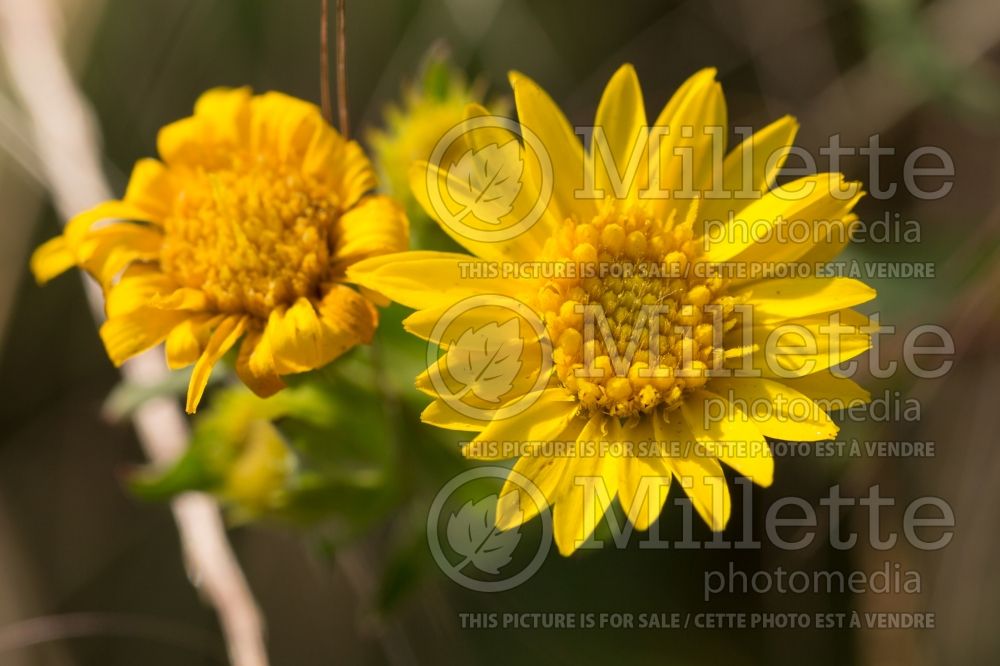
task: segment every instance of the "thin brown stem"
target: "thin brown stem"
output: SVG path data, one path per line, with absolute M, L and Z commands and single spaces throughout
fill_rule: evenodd
M 329 54 L 328 31 L 329 19 L 328 0 L 321 0 L 320 50 L 320 91 L 322 115 L 326 121 L 332 124 L 332 112 L 329 70 Z
M 346 57 L 346 21 L 345 0 L 337 0 L 336 10 L 337 16 L 336 53 L 339 122 L 341 134 L 348 139 L 350 132 L 349 123 L 347 82 Z

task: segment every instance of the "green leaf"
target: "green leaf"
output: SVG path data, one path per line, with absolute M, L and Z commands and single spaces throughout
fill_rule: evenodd
M 189 449 L 173 466 L 166 470 L 144 469 L 132 474 L 128 480 L 128 486 L 133 493 L 142 499 L 150 501 L 164 501 L 184 492 L 198 490 L 209 491 L 221 481 L 217 472 L 209 468 L 196 452 Z

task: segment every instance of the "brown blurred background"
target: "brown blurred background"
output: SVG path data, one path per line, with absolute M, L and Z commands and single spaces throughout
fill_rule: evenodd
M 919 496 L 942 496 L 954 509 L 957 525 L 953 542 L 938 552 L 921 552 L 899 545 L 888 551 L 830 549 L 821 536 L 805 551 L 604 551 L 563 559 L 553 554 L 533 580 L 511 592 L 489 595 L 466 592 L 441 576 L 428 575 L 387 615 L 374 609 L 383 545 L 380 533 L 333 558 L 319 556 L 311 537 L 281 526 L 247 526 L 231 533 L 238 554 L 267 619 L 272 662 L 277 665 L 543 662 L 791 664 L 994 664 L 1000 656 L 1000 579 L 995 574 L 1000 477 L 997 334 L 1000 221 L 1000 4 L 993 0 L 713 1 L 349 0 L 349 76 L 354 127 L 374 124 L 431 43 L 445 39 L 458 65 L 506 92 L 506 70 L 521 69 L 546 87 L 575 123 L 588 124 L 606 79 L 624 61 L 635 63 L 651 113 L 696 68 L 718 66 L 733 124 L 759 127 L 788 112 L 804 127 L 797 143 L 814 154 L 836 132 L 845 146 L 863 146 L 873 132 L 897 154 L 882 160 L 881 182 L 901 182 L 905 156 L 921 145 L 940 146 L 955 160 L 954 189 L 941 200 L 921 201 L 900 188 L 889 200 L 864 199 L 858 210 L 863 220 L 897 214 L 920 223 L 921 242 L 867 242 L 849 249 L 859 260 L 934 262 L 935 280 L 873 280 L 883 320 L 906 330 L 921 322 L 944 325 L 956 339 L 956 366 L 942 379 L 920 381 L 904 372 L 886 380 L 861 378 L 873 392 L 921 400 L 921 422 L 846 423 L 845 438 L 935 441 L 934 458 L 790 458 L 778 460 L 775 486 L 755 492 L 754 512 L 760 517 L 775 498 L 793 494 L 815 502 L 839 482 L 843 495 L 862 496 L 873 483 L 898 503 L 883 512 L 884 523 L 899 526 L 904 505 Z M 118 378 L 101 350 L 78 277 L 65 277 L 41 290 L 26 271 L 30 249 L 57 231 L 57 215 L 43 186 L 18 96 L 0 67 L 0 498 L 0 663 L 14 665 L 219 664 L 226 659 L 217 621 L 187 580 L 169 510 L 133 500 L 121 485 L 121 471 L 144 460 L 130 426 L 102 419 L 102 403 Z M 248 84 L 317 100 L 319 0 L 63 0 L 56 4 L 67 55 L 103 133 L 106 174 L 119 193 L 136 158 L 153 154 L 157 128 L 188 113 L 197 94 L 211 86 Z M 934 612 L 933 630 L 677 631 L 472 631 L 459 628 L 459 612 L 669 612 L 685 610 L 831 612 L 884 610 Z M 721 595 L 708 606 L 701 600 L 704 570 L 803 569 L 871 570 L 889 560 L 921 574 L 920 595 Z M 846 159 L 841 168 L 851 179 L 869 180 L 867 159 Z M 859 508 L 845 513 L 848 527 L 865 532 L 868 512 Z M 898 359 L 901 336 L 887 339 L 883 358 Z M 675 534 L 670 507 L 664 513 L 664 535 Z

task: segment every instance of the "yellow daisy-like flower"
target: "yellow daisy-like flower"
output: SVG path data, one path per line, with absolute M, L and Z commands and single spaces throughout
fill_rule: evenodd
M 30 262 L 37 279 L 42 283 L 76 265 L 98 279 L 105 293 L 107 319 L 99 330 L 109 356 L 116 365 L 166 340 L 166 360 L 172 369 L 195 364 L 187 395 L 187 412 L 195 412 L 215 363 L 242 338 L 235 367 L 239 377 L 260 396 L 271 395 L 285 386 L 280 376 L 319 368 L 357 344 L 370 342 L 379 318 L 371 298 L 346 284 L 346 269 L 359 260 L 407 248 L 409 223 L 400 207 L 386 197 L 369 194 L 376 182 L 369 162 L 356 142 L 344 140 L 323 118 L 315 105 L 275 92 L 252 96 L 248 89 L 214 89 L 200 96 L 193 115 L 161 128 L 158 138 L 159 159 L 142 159 L 134 166 L 124 199 L 104 202 L 70 220 L 63 234 L 38 247 Z
M 867 317 L 849 309 L 874 297 L 875 291 L 856 280 L 816 275 L 846 244 L 860 190 L 837 174 L 819 174 L 776 187 L 773 181 L 794 139 L 798 124 L 786 116 L 725 153 L 726 104 L 713 70 L 700 71 L 679 89 L 652 123 L 647 122 L 641 90 L 632 66 L 623 66 L 602 94 L 588 148 L 584 147 L 557 106 L 539 86 L 522 74 L 511 74 L 519 125 L 487 122 L 485 109 L 470 109 L 465 143 L 444 151 L 440 163 L 415 165 L 410 182 L 419 201 L 470 254 L 411 252 L 362 261 L 349 271 L 351 279 L 418 311 L 404 323 L 410 331 L 447 350 L 418 380 L 418 387 L 436 398 L 422 415 L 424 421 L 445 428 L 480 433 L 463 450 L 469 457 L 487 459 L 518 456 L 512 470 L 533 483 L 553 509 L 554 537 L 561 553 L 570 554 L 588 538 L 616 496 L 635 527 L 645 530 L 660 513 L 673 477 L 678 480 L 700 515 L 715 531 L 725 527 L 731 510 L 721 462 L 765 487 L 773 481 L 773 461 L 766 437 L 806 442 L 829 439 L 839 431 L 825 411 L 867 400 L 869 395 L 849 379 L 834 376 L 829 368 L 870 348 Z M 513 528 L 542 510 L 511 476 L 501 493 L 495 520 L 501 529 Z M 526 351 L 532 340 L 524 326 L 500 324 L 500 305 L 513 299 L 541 320 L 542 363 Z M 477 299 L 486 304 L 464 335 L 439 326 L 459 302 Z M 778 265 L 808 267 L 791 280 L 762 277 L 755 268 Z M 540 197 L 545 213 L 520 233 L 500 234 L 528 217 Z M 468 411 L 457 400 L 477 393 L 479 409 L 494 404 L 493 418 Z M 449 395 L 448 374 L 470 388 Z M 517 376 L 497 382 L 510 366 Z M 794 225 L 799 234 L 790 239 L 783 233 Z M 601 493 L 587 479 L 600 481 Z

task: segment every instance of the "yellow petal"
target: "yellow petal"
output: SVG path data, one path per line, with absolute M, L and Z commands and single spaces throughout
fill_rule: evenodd
M 728 385 L 713 381 L 712 387 L 715 392 L 700 390 L 693 391 L 682 404 L 681 415 L 694 438 L 700 445 L 702 456 L 717 458 L 758 485 L 769 486 L 773 482 L 774 463 L 771 451 L 764 437 L 768 433 L 751 420 L 738 405 L 733 403 L 726 392 Z
M 414 385 L 421 392 L 434 398 L 437 398 L 439 393 L 435 387 L 430 375 L 431 373 L 429 368 L 422 372 L 416 377 Z
M 376 185 L 375 173 L 370 162 L 359 144 L 354 141 L 346 141 L 332 128 L 326 126 L 320 131 L 316 132 L 306 154 L 302 170 L 307 174 L 320 179 L 338 192 L 343 210 L 350 209 L 367 193 L 373 190 Z
M 238 145 L 244 143 L 248 138 L 251 110 L 251 91 L 249 87 L 231 88 L 219 87 L 204 92 L 195 103 L 194 115 L 204 122 L 206 129 L 214 143 Z
M 589 159 L 594 160 L 595 180 L 597 188 L 604 191 L 606 196 L 614 196 L 615 189 L 612 184 L 627 175 L 630 160 L 636 164 L 639 170 L 624 183 L 627 189 L 627 198 L 633 200 L 637 198 L 639 188 L 645 184 L 646 177 L 639 177 L 640 170 L 644 168 L 648 153 L 646 129 L 647 123 L 642 93 L 634 67 L 629 63 L 620 67 L 607 84 L 597 109 L 595 121 L 595 137 L 599 131 L 604 132 L 617 174 L 609 174 L 604 159 L 600 158 L 597 138 L 591 140 Z M 634 152 L 638 154 L 638 162 L 634 162 Z
M 106 292 L 105 314 L 110 318 L 119 317 L 143 308 L 151 308 L 151 303 L 176 290 L 178 286 L 174 279 L 152 266 L 136 264 L 126 270 L 121 279 Z
M 394 301 L 415 309 L 445 307 L 456 304 L 463 299 L 482 294 L 507 294 L 513 296 L 522 288 L 516 280 L 505 280 L 498 277 L 478 277 L 489 274 L 491 266 L 482 260 L 466 255 L 445 252 L 414 251 L 377 257 L 359 262 L 348 269 L 347 276 L 350 281 L 382 294 Z
M 520 456 L 511 471 L 522 476 L 533 484 L 539 492 L 534 493 L 513 475 L 505 482 L 498 499 L 495 522 L 498 529 L 507 530 L 515 528 L 535 517 L 548 506 L 554 504 L 568 459 L 564 457 L 530 456 Z
M 300 298 L 290 308 L 273 310 L 264 333 L 278 374 L 299 373 L 322 367 L 355 345 L 370 342 L 377 323 L 377 314 L 373 305 L 356 291 L 344 285 L 332 284 L 321 302 L 314 306 L 307 298 Z
M 870 393 L 849 378 L 835 376 L 828 370 L 824 370 L 798 378 L 778 380 L 784 384 L 806 395 L 813 400 L 820 404 L 823 409 L 828 412 L 865 404 L 871 401 Z
M 569 425 L 576 414 L 577 404 L 573 396 L 560 387 L 541 391 L 534 403 L 519 413 L 506 418 L 492 420 L 485 429 L 463 448 L 463 454 L 470 458 L 478 458 L 481 451 L 507 443 L 542 442 L 555 440 Z
M 230 161 L 233 147 L 249 145 L 252 97 L 249 87 L 235 88 L 218 87 L 207 91 L 200 96 L 194 107 L 194 114 L 161 128 L 157 138 L 157 149 L 162 159 L 169 165 L 178 166 L 218 168 Z
M 171 330 L 190 316 L 190 313 L 181 311 L 167 311 L 148 308 L 142 308 L 124 315 L 109 318 L 101 326 L 100 335 L 110 359 L 118 367 L 127 360 L 155 346 L 164 340 Z
M 203 93 L 195 104 L 194 115 L 183 118 L 161 128 L 156 138 L 156 148 L 164 162 L 171 166 L 219 168 L 225 166 L 227 149 L 248 144 L 250 129 L 250 104 L 251 96 L 249 88 L 214 88 Z
M 584 189 L 584 157 L 582 143 L 561 111 L 544 90 L 528 77 L 518 72 L 511 72 L 509 76 L 514 93 L 515 103 L 520 124 L 536 135 L 548 152 L 553 171 L 552 175 L 541 173 L 532 161 L 526 164 L 527 175 L 539 191 L 544 178 L 552 177 L 553 193 L 549 206 L 555 219 L 563 220 L 575 214 L 581 219 L 589 219 L 597 212 L 594 200 L 579 198 L 574 192 Z
M 209 162 L 209 158 L 219 159 L 217 150 L 210 150 L 209 136 L 205 121 L 195 117 L 187 117 L 163 126 L 157 134 L 157 151 L 163 161 L 171 166 L 219 166 Z
M 92 231 L 93 224 L 103 220 L 118 219 L 158 221 L 157 214 L 129 202 L 111 199 L 69 219 L 60 243 L 54 239 L 40 247 L 32 259 L 32 268 L 39 280 L 44 281 L 52 278 L 67 269 L 71 256 L 73 263 L 86 269 L 106 287 L 114 276 L 132 261 L 138 260 L 155 259 L 158 255 L 162 235 L 152 227 L 124 223 L 110 224 Z
M 429 405 L 422 416 L 426 422 L 445 428 L 477 432 L 484 430 L 497 414 L 508 414 L 521 407 L 525 407 L 538 398 L 550 378 L 545 368 L 529 359 L 538 357 L 533 352 L 548 353 L 544 347 L 526 351 L 520 339 L 503 340 L 491 335 L 488 339 L 495 362 L 479 367 L 482 337 L 474 336 L 475 340 L 457 343 L 448 347 L 448 353 L 441 356 L 417 377 L 416 388 L 439 402 Z M 467 364 L 476 365 L 482 372 L 471 375 L 463 371 Z M 521 368 L 511 365 L 511 361 L 523 360 Z
M 87 233 L 95 223 L 104 220 L 135 220 L 149 222 L 156 222 L 160 221 L 155 214 L 127 201 L 111 200 L 101 203 L 90 209 L 73 217 L 67 223 L 64 235 L 71 248 L 76 252 L 76 247 L 85 237 Z
M 442 168 L 420 160 L 411 166 L 408 176 L 411 190 L 415 198 L 427 214 L 438 222 L 442 230 L 454 241 L 475 256 L 496 261 L 525 260 L 536 258 L 544 240 L 539 233 L 532 233 L 533 227 L 543 223 L 539 219 L 530 227 L 508 240 L 483 240 L 474 233 L 491 233 L 495 230 L 478 221 L 465 201 L 459 200 L 452 196 L 452 191 L 462 191 L 465 184 L 453 171 L 451 167 Z M 496 213 L 501 225 L 496 231 L 501 231 L 526 219 L 522 202 L 528 199 L 527 191 L 519 190 L 510 213 L 500 207 Z M 470 157 L 477 168 L 485 168 L 486 158 L 473 153 Z M 499 164 L 510 164 L 510 159 L 500 158 Z M 515 181 L 508 181 L 510 187 L 516 187 Z M 511 189 L 504 192 L 509 196 L 515 192 Z M 431 192 L 435 192 L 438 196 L 432 197 Z M 525 171 L 529 162 L 525 161 Z
M 742 372 L 756 372 L 765 378 L 786 379 L 808 375 L 835 366 L 868 350 L 871 346 L 871 323 L 867 317 L 852 310 L 844 310 L 787 321 L 776 325 L 755 327 L 748 332 L 738 328 L 724 336 L 725 347 L 739 347 L 751 350 L 746 356 L 726 358 L 723 367 Z M 839 323 L 834 325 L 833 320 L 839 317 Z
M 266 372 L 259 374 L 251 367 L 250 360 L 263 340 L 262 332 L 252 330 L 247 332 L 242 342 L 236 364 L 237 374 L 243 383 L 247 386 L 257 395 L 261 397 L 269 397 L 286 387 L 285 383 L 273 369 L 273 364 Z
M 479 121 L 484 116 L 495 117 L 493 113 L 478 104 L 469 104 L 466 109 L 461 140 L 455 142 L 453 155 L 448 151 L 442 159 L 436 162 L 437 166 L 453 164 L 461 158 L 465 151 L 471 150 L 480 152 L 489 146 L 505 147 L 512 142 L 518 142 L 519 151 L 492 151 L 501 160 L 507 160 L 516 155 L 522 160 L 529 175 L 542 163 L 542 158 L 534 151 L 537 147 L 534 143 L 525 141 L 507 127 L 502 127 L 498 121 Z M 536 206 L 545 206 L 544 212 L 540 218 L 514 240 L 515 244 L 523 243 L 526 248 L 541 248 L 563 219 L 551 214 L 547 207 L 552 197 L 542 202 L 541 184 L 536 182 L 530 177 L 522 177 L 519 182 L 519 188 L 504 219 L 515 221 L 525 220 L 534 213 Z M 501 170 L 505 173 L 515 173 L 521 170 L 520 164 L 505 164 Z M 482 252 L 488 252 L 489 248 L 483 248 Z M 515 254 L 513 250 L 506 254 Z
M 799 318 L 847 308 L 869 301 L 876 296 L 876 291 L 858 280 L 847 278 L 795 277 L 797 278 L 771 280 L 754 283 L 733 291 L 732 295 L 740 302 L 746 302 L 752 307 L 753 321 L 758 324 Z
M 559 498 L 553 509 L 553 526 L 554 536 L 559 552 L 568 557 L 588 539 L 604 516 L 618 491 L 618 460 L 610 456 L 601 456 L 597 444 L 619 441 L 620 437 L 617 427 L 617 420 L 598 413 L 589 420 L 578 437 L 579 454 L 570 460 L 560 482 Z
M 678 89 L 653 123 L 653 127 L 670 128 L 666 136 L 658 136 L 654 131 L 652 140 L 656 151 L 650 165 L 648 197 L 652 199 L 655 216 L 666 220 L 671 210 L 676 210 L 678 219 L 684 219 L 693 197 L 709 187 L 713 180 L 712 175 L 713 155 L 724 155 L 727 121 L 725 101 L 714 68 L 706 68 L 693 75 Z
M 565 487 L 563 480 L 564 472 L 571 464 L 572 452 L 571 447 L 586 424 L 586 420 L 579 418 L 571 420 L 565 428 L 548 448 L 540 448 L 537 455 L 529 454 L 520 456 L 512 468 L 512 474 L 506 481 L 499 496 L 495 521 L 498 528 L 504 530 L 512 529 L 533 518 L 548 506 L 556 505 Z M 533 484 L 538 492 L 533 492 L 529 484 Z
M 721 466 L 714 458 L 689 456 L 685 457 L 672 457 L 669 461 L 674 473 L 697 512 L 713 531 L 720 531 L 725 528 L 731 513 L 731 499 Z M 669 423 L 658 417 L 653 420 L 657 441 L 665 443 L 676 443 L 684 447 L 696 441 L 695 436 L 682 418 L 673 418 Z
M 671 479 L 671 470 L 660 455 L 627 455 L 618 461 L 618 498 L 626 515 L 638 531 L 646 530 L 659 517 L 668 496 Z M 622 430 L 622 441 L 634 447 L 645 446 L 655 446 L 656 442 L 651 416 L 643 416 L 633 426 L 626 425 Z
M 721 190 L 731 196 L 720 198 L 709 195 L 702 199 L 700 216 L 704 219 L 726 220 L 730 211 L 736 216 L 748 205 L 759 198 L 770 189 L 793 144 L 799 125 L 792 116 L 784 116 L 761 130 L 755 132 L 726 156 L 723 165 Z
M 235 345 L 246 328 L 247 318 L 232 316 L 223 320 L 211 335 L 192 372 L 187 393 L 186 409 L 187 413 L 192 414 L 196 411 L 208 382 L 213 367 L 230 348 Z
M 817 265 L 821 266 L 835 259 L 846 247 L 850 241 L 852 230 L 858 223 L 858 218 L 856 214 L 850 213 L 831 221 L 817 232 L 818 240 L 796 260 L 806 265 Z
M 205 293 L 195 288 L 183 287 L 174 290 L 169 293 L 161 295 L 150 302 L 150 307 L 165 309 L 202 311 L 212 309 L 212 302 Z
M 409 226 L 405 213 L 399 204 L 386 196 L 368 196 L 337 219 L 333 229 L 334 245 L 331 259 L 333 263 L 330 274 L 336 276 L 344 275 L 347 267 L 363 259 L 403 251 L 408 248 Z
M 76 264 L 75 256 L 63 236 L 58 236 L 47 241 L 37 248 L 32 255 L 30 262 L 30 267 L 37 281 L 43 284 L 56 277 Z
M 538 344 L 541 337 L 546 335 L 542 315 L 520 301 L 502 294 L 483 294 L 476 297 L 475 306 L 460 312 L 450 326 L 438 326 L 443 318 L 458 312 L 461 307 L 460 299 L 446 305 L 419 310 L 403 320 L 404 329 L 410 333 L 438 345 L 444 349 L 448 349 L 454 341 L 451 336 L 455 335 L 455 327 L 479 329 L 489 324 L 506 322 L 516 317 L 520 322 L 515 336 L 510 339 L 519 341 L 526 349 Z
M 357 142 L 347 140 L 323 119 L 319 109 L 313 104 L 280 93 L 270 92 L 252 99 L 253 115 L 251 123 L 251 142 L 263 149 L 277 151 L 288 159 L 301 159 L 303 173 L 330 187 L 339 196 L 339 206 L 342 211 L 348 211 L 367 193 L 374 189 L 376 184 L 375 175 L 370 162 Z
M 38 248 L 32 258 L 31 267 L 38 281 L 44 282 L 60 274 L 73 265 L 78 265 L 87 270 L 106 287 L 112 278 L 132 261 L 154 259 L 158 257 L 162 235 L 155 229 L 147 226 L 121 223 L 107 225 L 95 230 L 91 229 L 96 222 L 109 219 L 127 219 L 149 221 L 160 221 L 156 213 L 129 202 L 114 200 L 104 202 L 70 219 L 62 236 L 49 241 Z
M 154 261 L 159 258 L 163 237 L 162 233 L 154 227 L 127 223 L 114 223 L 89 232 L 81 240 L 76 250 L 76 254 L 79 265 L 97 280 L 107 290 L 117 275 L 135 261 Z
M 731 500 L 729 490 L 726 484 L 724 473 L 720 465 L 715 459 L 707 458 L 673 459 L 672 461 L 677 477 L 697 512 L 713 531 L 722 531 L 728 522 L 731 512 Z
M 333 131 L 325 122 L 319 109 L 315 104 L 276 91 L 270 91 L 250 99 L 250 145 L 260 151 L 275 152 L 285 159 L 294 159 L 307 151 L 316 134 L 323 131 Z
M 249 356 L 246 360 L 246 364 L 248 372 L 253 375 L 259 377 L 265 377 L 278 376 L 274 356 L 272 352 L 266 326 L 264 331 L 257 340 L 255 344 L 248 348 L 247 352 Z
M 471 432 L 479 432 L 489 425 L 490 421 L 477 419 L 471 416 L 462 413 L 455 409 L 445 401 L 440 399 L 435 399 L 423 410 L 420 416 L 422 422 L 444 429 Z M 508 459 L 510 455 L 504 455 L 495 459 Z M 477 455 L 477 459 L 485 459 L 482 457 Z M 437 395 L 435 391 L 433 395 Z
M 747 406 L 738 413 L 741 419 L 750 418 L 765 436 L 790 441 L 816 441 L 833 439 L 839 430 L 822 408 L 807 396 L 784 384 L 763 378 L 735 378 L 731 379 L 714 379 L 710 385 L 717 395 L 724 396 L 723 401 L 735 400 L 738 404 Z
M 166 339 L 165 348 L 166 361 L 169 369 L 177 369 L 189 366 L 197 361 L 204 350 L 213 329 L 217 327 L 224 317 L 224 315 L 197 314 L 183 321 L 171 330 Z
M 714 262 L 740 261 L 752 265 L 758 262 L 797 262 L 816 244 L 823 241 L 832 221 L 843 220 L 863 194 L 856 183 L 846 183 L 841 174 L 824 173 L 805 177 L 774 189 L 742 210 L 733 221 L 708 222 L 703 239 L 708 259 Z M 783 231 L 776 228 L 782 225 L 795 232 Z M 803 242 L 790 242 L 790 237 L 801 238 Z M 851 196 L 835 193 L 853 191 Z
M 137 161 L 130 176 L 124 200 L 130 204 L 150 213 L 150 217 L 156 218 L 148 221 L 160 223 L 170 214 L 176 194 L 175 185 L 170 173 L 164 164 L 153 158 L 144 158 Z
M 619 461 L 619 483 L 618 496 L 626 515 L 637 530 L 645 531 L 661 514 L 668 496 L 671 483 L 671 474 L 664 462 L 645 458 L 627 458 Z
M 260 150 L 277 153 L 289 161 L 301 160 L 303 173 L 331 187 L 338 193 L 340 210 L 346 211 L 355 206 L 362 196 L 375 187 L 375 177 L 370 162 L 356 142 L 347 140 L 324 120 L 318 107 L 311 103 L 277 92 L 269 92 L 251 99 L 250 142 Z

